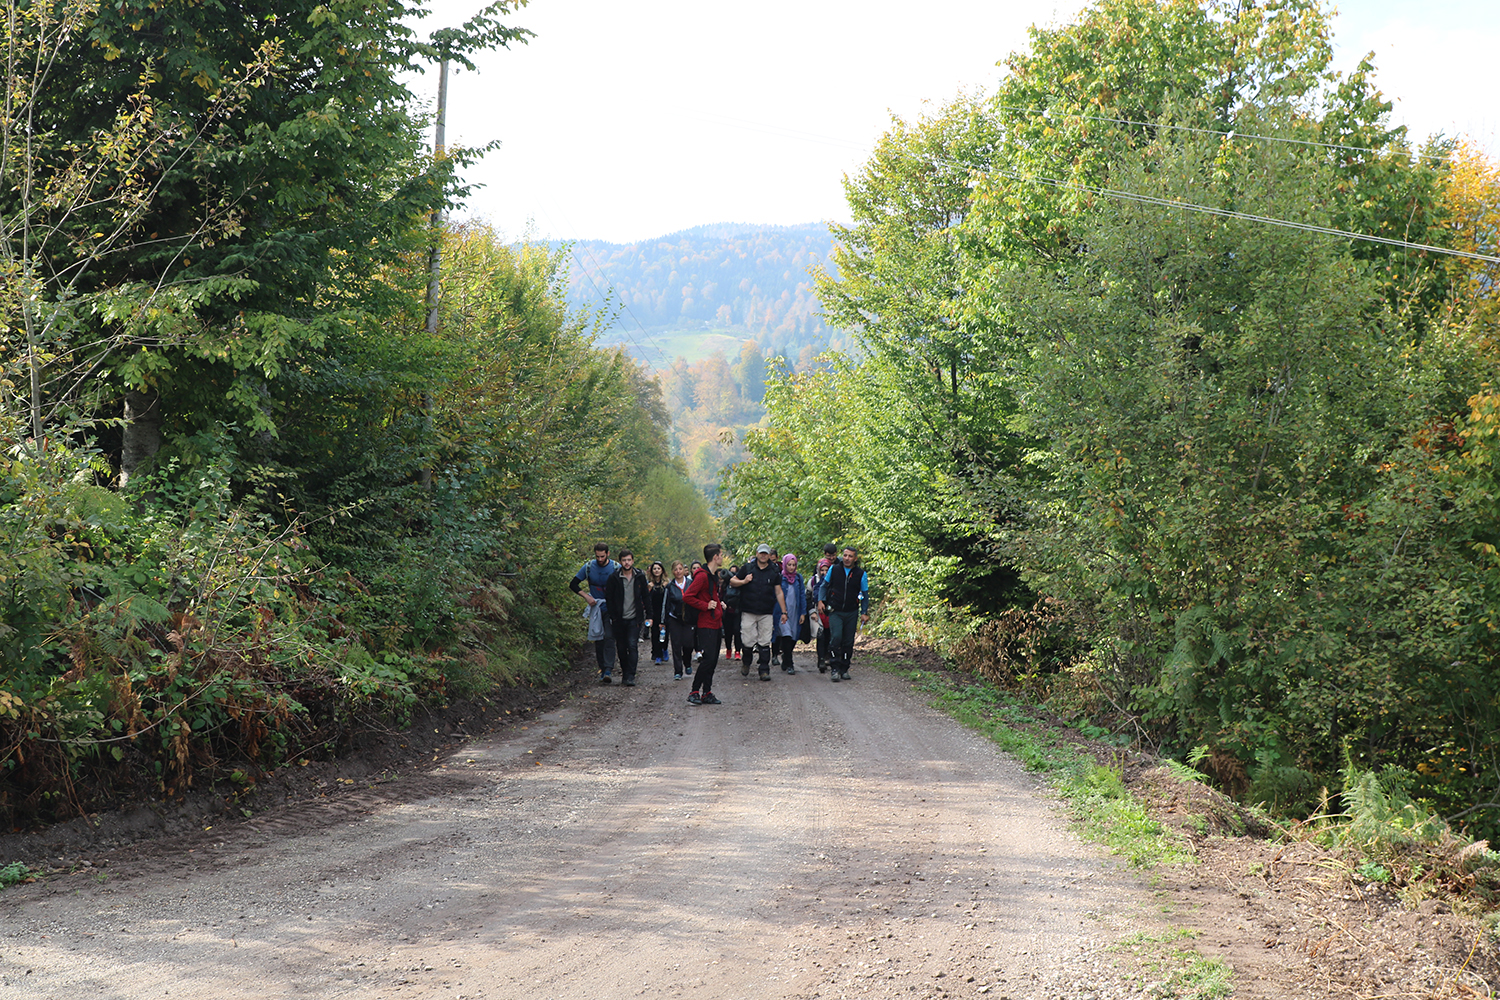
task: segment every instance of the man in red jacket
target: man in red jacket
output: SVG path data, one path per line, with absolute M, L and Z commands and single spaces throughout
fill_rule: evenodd
M 704 546 L 704 566 L 698 569 L 683 595 L 684 605 L 697 611 L 697 622 L 695 628 L 696 645 L 702 656 L 698 669 L 693 675 L 693 686 L 687 702 L 692 705 L 714 705 L 722 703 L 712 694 L 711 685 L 719 654 L 723 616 L 723 606 L 719 589 L 719 572 L 723 559 L 721 545 L 710 543 Z

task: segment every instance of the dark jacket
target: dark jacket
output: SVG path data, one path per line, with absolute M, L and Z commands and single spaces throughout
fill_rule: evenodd
M 623 607 L 626 582 L 621 571 L 611 576 L 605 586 L 606 612 L 612 624 L 621 621 L 621 611 Z M 650 616 L 648 585 L 643 572 L 635 570 L 630 581 L 635 593 L 635 619 L 644 620 Z
M 751 561 L 733 575 L 737 578 L 751 577 L 750 581 L 739 588 L 739 610 L 745 614 L 760 615 L 779 613 L 779 606 L 775 596 L 781 585 L 781 565 L 773 561 L 763 568 L 759 567 L 755 561 Z
M 683 605 L 682 594 L 679 590 L 674 580 L 669 580 L 665 587 L 665 618 L 679 621 L 683 620 Z M 684 589 L 691 583 L 691 577 L 685 577 L 681 584 Z
M 846 571 L 841 561 L 830 567 L 823 583 L 819 598 L 831 612 L 849 612 L 857 610 L 863 615 L 867 615 L 869 606 L 867 573 L 858 564 Z

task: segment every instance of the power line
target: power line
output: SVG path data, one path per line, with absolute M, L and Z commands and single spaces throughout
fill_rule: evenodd
M 1172 208 L 1239 220 L 1284 227 L 1314 233 L 1470 259 L 1490 263 L 1500 264 L 1500 256 L 1476 253 L 1370 234 L 1361 233 L 1244 212 L 1090 185 L 1037 175 L 1027 175 L 991 167 L 979 173 L 1001 176 L 1024 183 L 1032 182 L 1050 185 L 1054 187 L 1162 207 Z
M 1383 151 L 1377 147 L 1368 147 L 1240 132 L 1233 129 L 1227 131 L 1197 127 L 1128 119 L 1070 111 L 1058 111 L 997 103 L 993 106 L 1000 109 L 1025 113 L 1044 117 L 1077 118 L 1133 126 L 1181 131 L 1225 138 L 1241 138 L 1284 143 L 1342 151 L 1377 153 Z M 1422 158 L 1446 159 L 1452 154 L 1416 154 Z
M 1298 230 L 1491 263 L 1500 263 L 1500 256 L 1465 251 L 1282 219 L 1105 188 L 1090 186 L 1042 176 L 1028 176 L 993 168 L 976 171 L 1002 176 L 1025 183 L 1032 182 L 1109 197 L 1269 225 L 1277 225 Z M 1118 124 L 1176 130 L 1222 137 L 1251 139 L 1357 152 L 1381 152 L 1375 148 L 1296 139 L 1150 122 L 1075 112 L 1056 112 L 1061 116 L 1072 116 Z M 782 129 L 798 138 L 854 148 L 850 141 L 789 129 Z M 717 117 L 726 121 L 765 130 L 777 127 L 716 113 L 697 111 L 700 115 Z M 1054 114 L 1051 110 L 996 104 L 998 108 L 1046 116 Z M 930 158 L 930 162 L 969 171 L 977 170 L 972 165 Z

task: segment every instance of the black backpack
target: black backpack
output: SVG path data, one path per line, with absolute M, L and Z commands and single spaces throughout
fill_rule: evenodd
M 726 610 L 739 611 L 740 587 L 729 585 L 728 580 L 733 576 L 733 571 L 726 569 L 721 569 L 718 574 L 719 585 L 722 602 Z

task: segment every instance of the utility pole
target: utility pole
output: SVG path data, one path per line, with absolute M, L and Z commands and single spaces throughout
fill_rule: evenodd
M 439 327 L 441 280 L 441 246 L 443 215 L 442 208 L 433 209 L 430 219 L 430 233 L 431 239 L 428 262 L 429 280 L 426 293 L 426 333 L 436 335 Z M 434 163 L 441 161 L 445 155 L 445 122 L 449 60 L 445 55 L 440 61 L 440 67 L 434 138 Z M 430 446 L 434 432 L 432 392 L 424 391 L 422 400 L 424 435 Z M 424 491 L 432 488 L 432 462 L 430 457 L 419 472 L 419 482 Z

